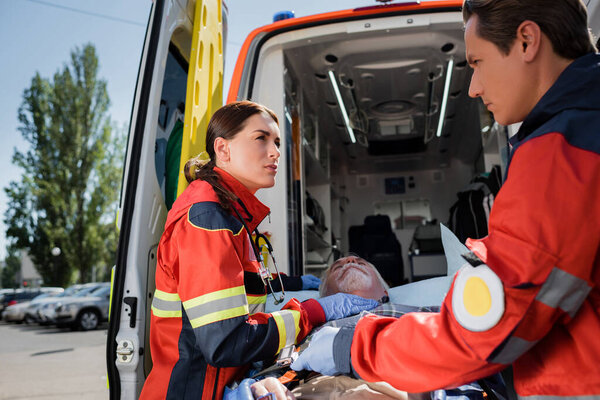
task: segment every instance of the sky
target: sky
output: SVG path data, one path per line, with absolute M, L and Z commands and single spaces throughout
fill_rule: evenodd
M 5 236 L 4 213 L 10 205 L 3 189 L 12 181 L 20 179 L 22 171 L 11 163 L 15 148 L 25 152 L 28 146 L 19 133 L 18 109 L 22 102 L 23 92 L 30 84 L 36 72 L 48 80 L 69 61 L 71 51 L 88 43 L 95 45 L 99 62 L 99 76 L 106 81 L 111 104 L 109 111 L 111 119 L 120 126 L 129 124 L 134 91 L 149 13 L 153 2 L 149 0 L 0 0 L 0 190 L 0 261 L 5 258 L 7 242 Z M 246 37 L 254 28 L 271 23 L 273 15 L 278 11 L 289 10 L 294 11 L 297 17 L 331 11 L 378 4 L 373 0 L 225 0 L 229 11 L 225 61 L 224 86 L 226 94 L 237 56 Z

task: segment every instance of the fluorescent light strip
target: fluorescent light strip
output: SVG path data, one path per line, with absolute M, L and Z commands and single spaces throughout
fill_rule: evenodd
M 328 74 L 335 94 L 347 129 L 350 139 L 352 143 L 356 143 L 355 136 L 352 127 L 351 129 L 349 118 L 343 101 L 339 90 L 335 76 L 333 70 L 329 70 Z
M 438 125 L 436 136 L 441 137 L 444 122 L 445 118 L 447 103 L 449 92 L 452 75 L 454 61 L 451 57 L 448 62 L 447 69 L 446 77 L 443 96 Z
M 290 114 L 287 109 L 284 112 L 285 116 L 291 126 L 292 123 L 292 118 Z

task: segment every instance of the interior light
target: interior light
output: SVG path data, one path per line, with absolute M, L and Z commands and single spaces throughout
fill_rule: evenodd
M 446 78 L 444 86 L 444 89 L 438 125 L 436 136 L 441 137 L 444 122 L 445 118 L 447 103 L 452 76 L 454 61 L 451 57 L 448 62 L 447 69 Z
M 352 143 L 356 143 L 356 139 L 352 127 L 351 129 L 349 118 L 342 98 L 339 89 L 335 75 L 333 70 L 329 70 L 328 74 L 329 74 L 330 81 L 336 97 L 339 107 L 341 111 L 344 122 L 350 139 Z

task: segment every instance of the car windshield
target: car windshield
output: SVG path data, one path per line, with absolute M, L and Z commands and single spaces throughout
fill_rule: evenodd
M 92 296 L 103 296 L 109 293 L 110 291 L 110 287 L 108 286 L 102 286 L 98 288 L 97 288 L 90 293 L 89 295 Z
M 73 297 L 83 297 L 87 296 L 92 292 L 97 289 L 98 289 L 98 286 L 90 286 L 82 289 L 73 295 Z

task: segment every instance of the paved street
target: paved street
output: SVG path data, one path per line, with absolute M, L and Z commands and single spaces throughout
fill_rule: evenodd
M 25 399 L 61 400 L 78 399 L 105 400 L 109 397 L 106 385 L 105 351 L 106 333 L 105 324 L 99 330 L 87 332 L 73 332 L 67 329 L 60 329 L 35 325 L 20 325 L 10 324 L 0 321 L 0 400 Z

